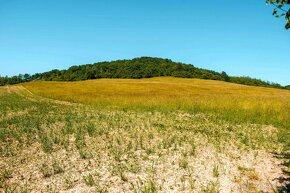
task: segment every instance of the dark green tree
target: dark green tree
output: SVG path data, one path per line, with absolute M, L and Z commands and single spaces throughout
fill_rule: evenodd
M 224 81 L 229 82 L 230 82 L 230 78 L 227 74 L 226 72 L 222 71 L 221 76 L 223 77 Z

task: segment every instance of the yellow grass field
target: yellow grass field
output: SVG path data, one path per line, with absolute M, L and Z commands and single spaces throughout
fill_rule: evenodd
M 143 193 L 192 192 L 203 193 L 286 192 L 289 185 L 290 91 L 277 89 L 246 86 L 219 81 L 161 77 L 146 79 L 103 79 L 73 82 L 52 82 L 38 81 L 10 86 L 0 87 L 0 192 L 42 192 L 46 193 L 59 192 L 107 192 L 111 193 L 122 192 Z
M 133 109 L 145 109 L 170 110 L 204 111 L 216 113 L 228 119 L 238 121 L 247 121 L 265 124 L 273 124 L 282 125 L 286 127 L 290 125 L 290 91 L 270 88 L 247 86 L 219 81 L 210 80 L 192 79 L 165 77 L 142 79 L 132 80 L 134 79 L 104 79 L 75 82 L 32 82 L 22 85 L 33 93 L 37 95 L 54 99 L 68 101 L 77 103 L 92 104 L 102 108 Z

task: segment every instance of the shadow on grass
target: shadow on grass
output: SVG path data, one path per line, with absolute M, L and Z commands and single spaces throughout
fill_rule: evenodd
M 273 180 L 277 180 L 282 184 L 284 184 L 281 186 L 277 188 L 279 189 L 277 189 L 279 193 L 286 193 L 290 192 L 290 151 L 280 154 L 274 153 L 274 157 L 281 159 L 285 160 L 284 161 L 280 166 L 283 166 L 283 168 L 282 170 L 284 175 L 278 178 L 277 178 Z

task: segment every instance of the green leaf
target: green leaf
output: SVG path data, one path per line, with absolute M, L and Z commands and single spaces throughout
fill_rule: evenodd
M 289 9 L 286 14 L 286 17 L 289 18 L 290 16 L 290 9 Z
M 278 11 L 277 8 L 275 8 L 272 14 L 273 16 L 277 14 Z
M 285 27 L 287 30 L 290 28 L 290 22 L 289 20 Z
M 277 18 L 280 18 L 286 15 L 284 13 L 282 14 L 274 16 Z

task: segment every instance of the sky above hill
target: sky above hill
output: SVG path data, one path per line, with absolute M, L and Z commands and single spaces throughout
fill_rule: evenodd
M 284 19 L 277 19 L 271 16 L 273 8 L 266 5 L 265 0 L 255 1 L 251 0 L 235 1 L 224 0 L 214 1 L 174 0 L 42 0 L 0 0 L 0 76 L 15 75 L 21 73 L 31 73 L 42 72 L 54 69 L 64 69 L 70 66 L 97 62 L 146 56 L 169 58 L 175 61 L 193 64 L 198 67 L 219 71 L 225 71 L 231 75 L 241 76 L 245 75 L 286 85 L 290 83 L 290 52 L 289 48 L 290 36 L 290 30 L 286 31 L 284 27 L 285 23 Z

